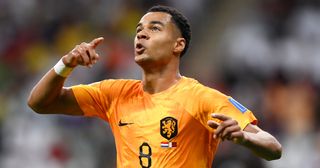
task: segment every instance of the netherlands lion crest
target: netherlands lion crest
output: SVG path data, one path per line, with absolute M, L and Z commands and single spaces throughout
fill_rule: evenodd
M 167 139 L 168 140 L 172 139 L 174 137 L 178 134 L 178 123 L 176 119 L 172 117 L 166 117 L 160 120 L 160 132 L 161 136 Z

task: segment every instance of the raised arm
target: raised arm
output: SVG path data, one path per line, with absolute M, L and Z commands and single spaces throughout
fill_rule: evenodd
M 71 51 L 67 55 L 63 56 L 59 62 L 48 72 L 44 75 L 40 81 L 35 85 L 30 94 L 28 100 L 28 105 L 36 112 L 42 114 L 57 114 L 78 115 L 82 115 L 83 113 L 79 106 L 71 89 L 63 87 L 65 80 L 74 67 L 79 65 L 91 67 L 96 63 L 100 56 L 95 52 L 96 47 L 103 41 L 102 37 L 95 39 L 89 43 L 82 43 L 78 45 Z
M 222 114 L 212 114 L 212 117 L 221 121 L 220 123 L 212 120 L 208 120 L 208 125 L 213 128 L 216 129 L 214 133 L 214 138 L 220 138 L 223 140 L 229 140 L 234 142 L 234 143 L 242 145 L 250 149 L 254 153 L 259 156 L 267 160 L 273 160 L 278 159 L 282 156 L 282 151 L 281 144 L 270 134 L 264 131 L 257 126 L 250 124 L 248 124 L 242 131 L 237 121 L 229 117 Z

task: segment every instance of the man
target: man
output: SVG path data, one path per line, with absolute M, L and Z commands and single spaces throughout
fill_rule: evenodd
M 100 57 L 94 50 L 104 39 L 98 37 L 89 43 L 81 43 L 59 61 L 38 83 L 33 89 L 28 100 L 29 106 L 35 111 L 42 114 L 60 114 L 90 116 L 96 116 L 108 122 L 113 132 L 116 144 L 117 154 L 117 167 L 152 167 L 156 168 L 165 167 L 210 167 L 220 140 L 230 140 L 237 144 L 245 146 L 259 156 L 268 160 L 281 158 L 281 146 L 275 138 L 255 125 L 257 121 L 252 112 L 233 99 L 213 89 L 204 86 L 195 80 L 180 75 L 179 68 L 180 57 L 187 51 L 191 35 L 190 27 L 186 18 L 173 8 L 161 6 L 155 6 L 150 9 L 141 19 L 137 25 L 136 36 L 134 41 L 135 51 L 135 61 L 143 70 L 143 80 L 106 80 L 87 85 L 79 85 L 68 88 L 63 86 L 66 78 L 77 65 L 92 67 Z

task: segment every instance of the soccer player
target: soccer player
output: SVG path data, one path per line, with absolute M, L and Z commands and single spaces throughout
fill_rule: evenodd
M 156 6 L 149 9 L 137 24 L 134 42 L 135 52 L 135 62 L 143 69 L 142 80 L 109 79 L 86 85 L 78 85 L 70 87 L 63 87 L 65 80 L 74 68 L 80 65 L 91 67 L 99 60 L 99 56 L 94 49 L 104 40 L 98 37 L 89 43 L 82 43 L 67 54 L 38 82 L 31 92 L 27 104 L 36 112 L 42 114 L 61 114 L 99 117 L 109 123 L 115 139 L 117 154 L 117 167 L 150 168 L 175 167 L 206 168 L 211 167 L 219 142 L 224 139 L 246 147 L 259 156 L 267 160 L 280 159 L 282 150 L 280 143 L 271 135 L 261 129 L 256 125 L 257 121 L 252 112 L 232 98 L 214 89 L 204 86 L 196 80 L 181 75 L 179 71 L 179 61 L 188 49 L 191 36 L 190 26 L 186 18 L 174 8 L 163 6 Z

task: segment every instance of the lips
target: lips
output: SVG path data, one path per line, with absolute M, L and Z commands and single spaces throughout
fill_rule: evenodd
M 139 55 L 144 53 L 142 52 L 144 52 L 146 48 L 140 43 L 137 43 L 135 47 L 135 52 Z

